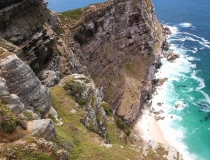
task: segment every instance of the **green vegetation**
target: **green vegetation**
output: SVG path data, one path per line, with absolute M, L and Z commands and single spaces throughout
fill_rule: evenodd
M 101 110 L 98 110 L 96 114 L 96 119 L 99 124 L 102 120 L 102 115 Z
M 19 121 L 7 107 L 0 102 L 0 116 L 3 116 L 3 120 L 2 127 L 5 132 L 11 132 L 16 129 L 17 126 L 20 122 Z
M 124 67 L 126 70 L 130 70 L 131 68 L 131 64 L 128 63 L 124 65 Z
M 61 12 L 59 15 L 59 17 L 63 23 L 67 23 L 72 21 L 70 20 L 80 20 L 81 16 L 82 18 L 82 13 L 83 13 L 81 9 L 78 9 L 74 10 L 70 10 L 65 12 Z
M 123 139 L 119 138 L 122 133 L 122 131 L 116 126 L 115 121 L 111 120 L 107 123 L 108 131 L 108 135 L 110 139 L 112 144 L 112 148 L 107 148 L 100 145 L 103 143 L 103 139 L 95 133 L 91 132 L 86 128 L 83 125 L 80 121 L 85 115 L 82 109 L 78 108 L 73 98 L 67 95 L 67 92 L 61 87 L 58 86 L 51 88 L 52 101 L 52 105 L 57 111 L 59 116 L 62 120 L 63 124 L 62 126 L 56 126 L 56 137 L 52 141 L 58 145 L 59 149 L 63 149 L 68 148 L 70 151 L 69 160 L 77 159 L 78 160 L 93 160 L 98 159 L 102 160 L 131 159 L 136 159 L 141 155 L 141 151 L 136 151 L 126 144 Z M 76 113 L 71 113 L 70 110 L 72 109 L 76 110 Z M 125 147 L 123 148 L 119 146 Z
M 15 144 L 8 144 L 10 145 L 5 145 L 0 151 L 0 159 L 4 157 L 7 157 L 7 159 L 14 159 L 18 160 L 22 159 L 27 160 L 54 160 L 52 156 L 42 152 L 37 151 L 33 151 L 29 146 L 25 145 L 18 144 L 14 145 Z
M 127 125 L 123 122 L 121 118 L 117 116 L 114 117 L 117 127 L 122 130 L 123 130 L 124 133 L 128 136 L 129 136 L 131 132 Z
M 55 117 L 53 116 L 55 115 L 49 114 L 48 117 L 50 119 L 55 123 L 57 123 L 57 121 Z
M 87 104 L 88 100 L 88 99 L 83 98 L 81 94 L 83 93 L 85 89 L 85 85 L 84 84 L 77 81 L 71 80 L 69 80 L 69 81 L 65 83 L 64 88 L 66 91 L 67 89 L 68 94 L 73 97 L 78 104 L 82 106 L 86 104 Z
M 25 117 L 29 120 L 33 120 L 33 116 L 31 115 L 34 113 L 30 112 L 27 111 L 23 113 Z
M 107 116 L 111 116 L 112 112 L 111 107 L 108 103 L 103 102 L 99 105 L 101 105 L 102 108 L 103 106 L 104 111 L 105 111 Z
M 166 160 L 168 159 L 163 156 L 166 156 L 168 154 L 168 150 L 167 152 L 163 147 L 159 145 L 154 151 L 151 147 L 147 150 L 147 154 L 148 155 L 144 156 L 145 160 L 160 160 L 158 159 L 162 160 Z

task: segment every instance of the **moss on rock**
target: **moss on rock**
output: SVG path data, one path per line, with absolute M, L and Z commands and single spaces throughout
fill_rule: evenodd
M 2 127 L 5 132 L 11 132 L 16 129 L 17 125 L 21 123 L 20 122 L 7 107 L 0 102 L 0 114 L 3 118 L 2 123 Z

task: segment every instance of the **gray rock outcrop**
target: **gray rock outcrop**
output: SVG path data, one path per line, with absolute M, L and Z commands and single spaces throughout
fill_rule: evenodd
M 37 110 L 41 115 L 42 117 L 50 109 L 51 105 L 51 100 L 50 93 L 48 88 L 42 85 L 29 66 L 24 63 L 15 55 L 11 53 L 12 54 L 6 57 L 7 58 L 2 58 L 0 61 L 0 65 L 2 74 L 6 81 L 8 89 L 9 92 L 14 94 L 18 96 L 19 97 L 21 102 L 25 105 L 25 107 L 30 109 Z
M 16 53 L 21 60 L 27 62 L 30 66 L 36 75 L 40 75 L 39 78 L 43 80 L 43 82 L 50 86 L 54 85 L 58 83 L 60 78 L 60 59 L 59 52 L 57 48 L 56 38 L 56 34 L 54 31 L 57 27 L 58 23 L 58 19 L 57 14 L 47 9 L 47 2 L 43 2 L 43 0 L 22 0 L 14 1 L 10 0 L 1 2 L 0 7 L 0 17 L 1 21 L 0 28 L 0 37 L 19 46 L 21 50 L 17 53 Z M 39 73 L 44 70 L 54 74 L 56 76 L 48 76 L 40 74 Z
M 54 124 L 50 119 L 42 119 L 40 120 L 35 120 L 28 122 L 27 126 L 27 130 L 31 136 L 37 137 L 41 137 L 46 139 L 47 140 L 48 140 L 54 137 L 55 133 Z
M 14 94 L 10 94 L 8 91 L 8 88 L 6 84 L 6 80 L 5 79 L 0 77 L 0 98 L 1 102 L 5 104 L 14 114 L 19 114 L 23 113 L 23 112 L 25 109 L 24 105 L 20 100 L 18 96 Z
M 102 103 L 103 94 L 101 89 L 96 88 L 94 82 L 89 78 L 82 74 L 73 74 L 63 79 L 61 81 L 59 85 L 63 85 L 64 89 L 68 92 L 69 95 L 73 97 L 83 110 L 85 114 L 85 116 L 81 121 L 84 125 L 86 127 L 91 131 L 96 133 L 103 137 L 108 144 L 109 141 L 107 136 L 106 121 L 106 114 L 103 108 Z

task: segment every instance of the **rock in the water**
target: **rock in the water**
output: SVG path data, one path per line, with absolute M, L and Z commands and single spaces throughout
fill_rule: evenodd
M 164 56 L 169 62 L 172 62 L 178 58 L 180 58 L 180 54 L 176 53 L 175 54 L 173 50 L 168 53 L 165 53 Z
M 162 117 L 160 116 L 155 115 L 154 117 L 156 121 L 160 120 L 164 120 L 165 116 Z
M 182 105 L 180 104 L 176 104 L 175 107 L 176 108 L 180 107 Z
M 154 81 L 155 85 L 159 86 L 163 85 L 166 80 L 168 80 L 168 78 L 164 78 L 160 79 L 156 79 L 154 80 L 155 82 Z
M 35 120 L 28 122 L 28 126 L 27 129 L 30 135 L 34 136 L 35 137 L 41 137 L 46 139 L 47 140 L 48 140 L 54 137 L 55 135 L 54 123 L 49 119 L 43 119 L 39 120 Z
M 162 106 L 163 102 L 158 102 L 157 104 L 158 106 Z

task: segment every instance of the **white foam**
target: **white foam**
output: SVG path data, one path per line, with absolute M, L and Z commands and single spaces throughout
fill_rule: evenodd
M 178 41 L 179 42 L 183 42 L 187 41 L 196 42 L 202 46 L 198 48 L 206 48 L 210 49 L 210 42 L 204 38 L 199 36 L 196 36 L 196 35 L 185 32 L 176 32 L 176 34 L 170 36 L 169 42 L 174 42 Z M 196 53 L 198 50 L 196 46 L 194 49 L 195 50 L 190 50 L 193 52 L 191 53 Z
M 178 111 L 180 111 L 184 110 L 184 107 L 185 109 L 188 105 L 183 101 L 179 100 L 177 101 L 176 101 L 174 106 L 178 105 L 179 106 L 175 109 Z
M 172 33 L 172 35 L 179 33 L 178 32 L 178 28 L 175 26 L 164 25 L 164 27 L 165 27 L 169 28 Z
M 181 119 L 181 117 L 177 117 L 179 116 L 169 114 L 165 119 L 164 121 L 159 121 L 158 123 L 160 127 L 164 134 L 164 138 L 168 141 L 170 145 L 174 146 L 183 156 L 185 160 L 197 160 L 197 159 L 196 155 L 192 154 L 188 151 L 188 148 L 183 142 L 184 139 L 187 131 L 186 130 L 184 127 L 178 126 L 180 127 L 174 126 L 173 126 L 175 121 L 180 121 Z
M 191 132 L 193 133 L 187 133 L 191 135 L 195 134 L 195 132 L 196 132 L 201 128 L 196 128 Z
M 161 60 L 163 64 L 155 76 L 158 78 L 162 78 L 167 77 L 168 79 L 164 84 L 157 89 L 158 94 L 153 95 L 152 103 L 152 107 L 156 110 L 160 110 L 160 108 L 164 110 L 164 114 L 165 118 L 163 121 L 157 121 L 164 135 L 164 137 L 172 146 L 176 147 L 183 156 L 185 160 L 194 160 L 198 159 L 195 155 L 190 153 L 187 146 L 185 145 L 183 141 L 187 132 L 185 128 L 181 126 L 177 126 L 177 122 L 181 121 L 183 118 L 172 113 L 176 111 L 181 112 L 185 108 L 189 106 L 182 100 L 179 100 L 179 95 L 175 92 L 174 88 L 173 81 L 177 81 L 178 82 L 190 78 L 185 76 L 186 73 L 190 73 L 194 69 L 196 68 L 196 64 L 193 64 L 189 61 L 200 60 L 192 57 L 187 56 L 186 53 L 187 52 L 197 53 L 197 48 L 190 49 L 186 49 L 182 46 L 174 45 L 173 42 L 176 41 L 185 41 L 187 37 L 187 39 L 191 40 L 196 40 L 189 36 L 183 37 L 182 36 L 177 27 L 173 26 L 174 27 L 166 26 L 171 29 L 173 34 L 168 39 L 169 43 L 172 43 L 171 47 L 175 52 L 180 53 L 180 57 L 173 63 L 168 62 L 165 58 Z M 203 81 L 196 76 L 196 72 L 191 76 L 199 82 L 199 87 L 201 88 L 205 85 Z M 184 92 L 189 92 L 193 91 L 193 87 L 183 91 Z M 156 104 L 159 102 L 163 102 L 163 105 L 159 106 Z M 175 108 L 176 103 L 181 105 L 177 108 Z M 187 26 L 192 25 L 184 23 L 183 26 Z M 189 97 L 190 101 L 194 99 L 194 97 Z
M 190 61 L 200 61 L 200 59 L 199 58 L 191 57 L 193 56 L 189 56 L 186 58 Z
M 184 22 L 186 23 L 181 23 L 178 25 L 185 28 L 190 27 L 196 28 L 194 26 L 193 27 L 191 23 Z
M 198 91 L 205 87 L 205 84 L 203 79 L 196 76 L 196 75 L 198 71 L 196 71 L 194 70 L 191 75 L 191 79 L 192 78 L 198 82 L 199 84 L 199 88 L 198 86 L 196 90 L 198 90 Z
M 189 23 L 182 23 L 177 26 L 166 26 L 172 31 L 172 35 L 170 35 L 168 41 L 171 45 L 170 49 L 172 49 L 176 52 L 180 54 L 180 58 L 176 59 L 173 64 L 164 59 L 161 60 L 163 64 L 154 77 L 159 78 L 163 78 L 167 77 L 168 79 L 163 85 L 157 88 L 158 94 L 153 94 L 152 101 L 152 107 L 157 111 L 162 110 L 165 112 L 160 116 L 165 116 L 165 120 L 157 121 L 164 135 L 164 138 L 182 154 L 185 160 L 196 160 L 199 158 L 195 155 L 190 153 L 187 146 L 184 143 L 185 135 L 187 135 L 187 131 L 185 127 L 181 126 L 176 122 L 181 122 L 182 117 L 176 115 L 173 113 L 182 112 L 188 105 L 181 99 L 180 101 L 180 96 L 176 92 L 174 88 L 173 82 L 175 81 L 179 82 L 180 81 L 184 82 L 187 78 L 192 78 L 197 81 L 199 86 L 195 89 L 204 95 L 204 101 L 208 104 L 205 111 L 210 111 L 210 97 L 202 90 L 205 86 L 204 80 L 197 76 L 198 71 L 195 71 L 196 67 L 196 64 L 193 64 L 192 61 L 197 61 L 201 60 L 192 56 L 187 56 L 186 53 L 196 53 L 201 47 L 205 48 L 210 48 L 210 44 L 205 38 L 201 37 L 185 32 L 180 32 L 177 27 L 194 27 Z M 184 42 L 187 41 L 196 42 L 195 46 L 199 45 L 198 47 L 186 48 L 182 45 L 175 45 L 174 42 Z M 187 87 L 182 89 L 183 92 L 191 92 L 196 88 L 189 87 Z M 196 98 L 190 96 L 185 102 L 192 101 Z M 191 73 L 192 71 L 191 77 L 186 77 L 186 73 Z M 181 105 L 177 108 L 175 108 L 176 103 Z M 160 102 L 164 103 L 160 106 L 156 104 Z M 193 132 L 197 132 L 196 128 Z
M 200 39 L 202 41 L 207 44 L 210 44 L 210 42 L 204 38 L 193 34 L 187 32 L 183 32 L 183 34 L 189 35 L 196 38 Z

